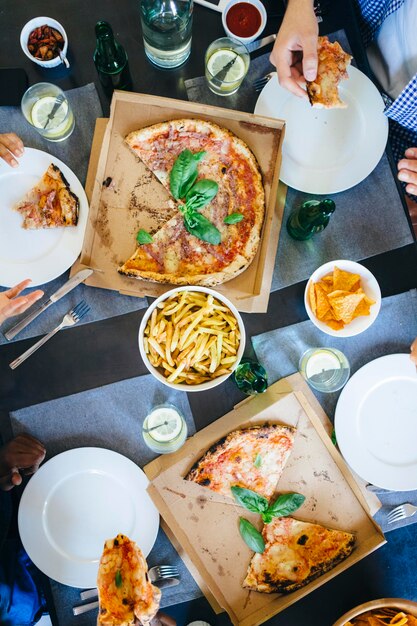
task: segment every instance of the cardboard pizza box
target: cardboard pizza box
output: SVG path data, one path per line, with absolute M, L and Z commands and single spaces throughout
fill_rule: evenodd
M 226 610 L 235 626 L 255 626 L 264 622 L 354 564 L 385 543 L 385 539 L 380 528 L 371 517 L 368 505 L 354 478 L 326 432 L 326 420 L 318 416 L 305 396 L 299 391 L 292 392 L 291 378 L 271 386 L 265 394 L 245 402 L 192 437 L 177 453 L 160 457 L 144 468 L 151 481 L 149 492 L 185 562 L 215 610 Z M 347 559 L 328 572 L 301 589 L 287 595 L 259 593 L 242 588 L 242 584 L 253 553 L 241 539 L 238 528 L 238 519 L 242 515 L 261 529 L 260 517 L 239 506 L 234 500 L 213 492 L 209 489 L 183 479 L 191 467 L 211 445 L 236 428 L 261 424 L 266 422 L 286 424 L 297 428 L 294 448 L 278 485 L 277 492 L 295 491 L 307 496 L 304 505 L 294 514 L 295 518 L 354 533 L 356 537 L 355 549 Z
M 287 188 L 278 184 L 285 122 L 243 112 L 143 94 L 115 91 L 112 101 L 110 118 L 104 131 L 102 119 L 97 121 L 86 186 L 90 201 L 90 214 L 80 258 L 73 267 L 72 274 L 84 266 L 100 269 L 85 282 L 91 286 L 114 290 L 127 295 L 157 297 L 173 286 L 134 279 L 119 274 L 116 269 L 133 254 L 136 246 L 136 234 L 139 228 L 151 229 L 166 221 L 166 216 L 173 210 L 169 194 L 148 171 L 146 167 L 131 151 L 124 142 L 126 134 L 152 124 L 172 119 L 191 117 L 212 121 L 230 130 L 247 143 L 256 156 L 262 173 L 266 200 L 266 210 L 260 246 L 254 260 L 240 276 L 214 288 L 229 298 L 241 312 L 265 312 L 267 308 Z

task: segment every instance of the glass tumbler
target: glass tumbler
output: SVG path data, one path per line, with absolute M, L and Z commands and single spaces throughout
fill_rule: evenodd
M 142 434 L 144 441 L 149 448 L 155 452 L 162 454 L 171 453 L 177 450 L 185 443 L 187 436 L 187 425 L 183 416 L 175 406 L 169 403 L 165 403 L 154 407 L 144 420 L 142 428 Z
M 191 49 L 193 6 L 193 0 L 140 0 L 141 21 L 145 52 L 150 61 L 161 68 L 174 68 L 184 63 L 189 56 Z
M 50 141 L 57 142 L 67 139 L 72 133 L 74 129 L 75 123 L 73 112 L 67 99 L 64 93 L 60 88 L 53 84 L 42 82 L 31 86 L 24 94 L 22 98 L 21 105 L 22 113 L 28 122 L 41 136 Z
M 311 348 L 302 355 L 299 364 L 299 370 L 310 386 L 318 391 L 327 393 L 334 392 L 342 388 L 348 380 L 350 375 L 350 366 L 346 356 L 339 350 L 332 348 Z
M 228 96 L 236 93 L 239 88 L 249 69 L 250 59 L 249 53 L 246 47 L 238 41 L 227 37 L 223 37 L 211 43 L 206 52 L 205 57 L 205 74 L 208 85 L 211 91 L 220 96 Z

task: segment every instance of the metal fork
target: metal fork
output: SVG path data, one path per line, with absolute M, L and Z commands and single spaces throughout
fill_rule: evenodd
M 273 71 L 260 78 L 255 80 L 253 83 L 253 88 L 254 86 L 255 91 L 261 91 L 269 81 L 272 78 L 276 75 L 276 71 Z
M 14 369 L 20 365 L 40 347 L 44 344 L 61 329 L 71 326 L 79 322 L 89 311 L 90 307 L 83 300 L 79 303 L 65 315 L 61 323 L 54 329 L 32 346 L 20 356 L 10 363 L 9 368 Z
M 153 567 L 148 570 L 148 576 L 152 583 L 162 588 L 165 586 L 174 586 L 179 584 L 179 570 L 174 566 L 166 566 L 162 565 Z M 73 614 L 76 616 L 99 607 L 99 602 L 97 599 L 96 601 L 86 604 L 73 607 Z M 81 591 L 80 596 L 81 600 L 86 600 L 96 598 L 98 594 L 97 588 Z M 161 584 L 163 580 L 165 584 Z
M 406 518 L 413 516 L 417 511 L 417 507 L 409 503 L 405 503 L 398 506 L 391 510 L 387 516 L 387 523 L 389 524 L 394 523 Z

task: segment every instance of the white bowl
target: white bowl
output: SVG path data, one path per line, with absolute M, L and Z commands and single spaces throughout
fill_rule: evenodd
M 396 609 L 400 612 L 402 611 L 410 614 L 415 617 L 417 617 L 417 603 L 409 600 L 394 598 L 385 598 L 371 601 L 362 604 L 358 606 L 346 613 L 333 624 L 333 626 L 345 626 L 348 621 L 368 611 L 378 609 L 391 607 Z
M 336 260 L 327 263 L 319 267 L 312 275 L 307 283 L 304 295 L 304 303 L 308 316 L 315 326 L 325 333 L 337 337 L 350 337 L 361 333 L 371 326 L 377 317 L 379 313 L 381 305 L 381 293 L 378 282 L 370 271 L 361 264 L 348 260 Z M 361 285 L 367 296 L 374 300 L 376 303 L 370 306 L 370 316 L 359 316 L 340 330 L 334 330 L 318 319 L 314 314 L 311 308 L 308 295 L 309 286 L 311 282 L 316 283 L 327 274 L 331 273 L 336 266 L 343 270 L 353 273 L 359 274 L 361 278 Z
M 246 337 L 244 325 L 241 316 L 234 305 L 223 295 L 209 288 L 198 286 L 183 286 L 168 291 L 155 300 L 148 308 L 144 315 L 139 328 L 138 340 L 139 344 L 139 350 L 144 363 L 150 373 L 162 383 L 174 389 L 190 392 L 194 392 L 206 390 L 216 387 L 226 380 L 236 368 L 242 358 L 245 346 Z M 237 321 L 240 333 L 240 344 L 237 353 L 237 358 L 231 369 L 230 373 L 218 377 L 204 383 L 193 385 L 189 385 L 182 383 L 174 383 L 168 382 L 164 375 L 157 369 L 150 362 L 144 348 L 143 343 L 144 332 L 148 321 L 153 311 L 159 303 L 164 301 L 171 296 L 181 291 L 186 291 L 201 292 L 212 295 L 227 306 L 233 314 Z
M 222 21 L 224 29 L 227 35 L 233 39 L 237 40 L 245 44 L 251 43 L 260 36 L 264 29 L 266 25 L 267 19 L 267 14 L 265 8 L 263 4 L 260 0 L 231 0 L 225 7 L 222 13 Z M 227 25 L 226 20 L 227 14 L 231 7 L 235 5 L 242 3 L 250 4 L 257 8 L 261 16 L 261 22 L 260 26 L 256 32 L 252 36 L 248 37 L 242 37 L 238 36 L 229 29 Z
M 59 55 L 53 59 L 44 61 L 38 59 L 31 54 L 28 49 L 28 40 L 30 33 L 36 28 L 45 25 L 53 27 L 61 33 L 64 39 L 64 46 L 62 52 L 63 56 L 67 57 L 68 41 L 66 32 L 62 25 L 56 20 L 52 18 L 43 16 L 32 19 L 23 26 L 20 36 L 20 42 L 22 50 L 29 59 L 35 63 L 45 68 L 51 68 L 59 66 L 61 62 Z

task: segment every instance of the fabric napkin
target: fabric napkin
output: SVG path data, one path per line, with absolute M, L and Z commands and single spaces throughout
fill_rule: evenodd
M 342 259 L 361 260 L 414 242 L 386 154 L 384 154 L 374 171 L 361 183 L 347 191 L 327 196 L 315 196 L 288 188 L 288 192 L 284 212 L 271 289 L 274 291 L 307 279 L 321 264 L 334 259 Z M 269 52 L 251 61 L 249 72 L 238 92 L 232 96 L 224 97 L 213 94 L 208 88 L 204 76 L 185 81 L 188 97 L 192 101 L 249 112 L 253 112 L 259 95 L 253 88 L 253 81 L 276 69 L 269 63 Z M 321 199 L 325 197 L 333 199 L 336 205 L 336 210 L 325 230 L 308 241 L 295 241 L 288 235 L 285 225 L 291 210 L 309 199 Z M 331 41 L 338 40 L 346 51 L 351 52 L 345 32 L 341 30 L 328 36 Z
M 267 370 L 270 383 L 297 371 L 300 357 L 308 349 L 314 347 L 333 347 L 341 350 L 348 358 L 352 374 L 368 362 L 384 355 L 409 352 L 410 344 L 417 335 L 417 290 L 410 291 L 383 299 L 380 312 L 374 324 L 362 333 L 354 337 L 340 338 L 327 335 L 314 326 L 310 320 L 294 325 L 272 331 L 253 337 L 252 343 L 258 359 Z M 376 521 L 380 524 L 385 532 L 399 527 L 417 522 L 417 515 L 390 525 L 386 524 L 386 515 L 392 507 L 405 502 L 409 502 L 417 505 L 417 491 L 397 492 L 378 490 L 377 495 L 383 505 L 375 517 Z M 333 420 L 335 409 L 340 392 L 324 394 L 312 389 L 327 415 Z
M 88 446 L 107 448 L 122 454 L 141 467 L 157 456 L 144 443 L 141 433 L 141 426 L 145 417 L 155 405 L 168 402 L 176 406 L 185 417 L 190 435 L 196 430 L 186 394 L 161 385 L 150 375 L 146 375 L 22 409 L 9 414 L 14 435 L 26 431 L 43 441 L 47 450 L 47 459 L 69 449 Z M 202 595 L 194 580 L 161 528 L 156 542 L 148 558 L 149 567 L 159 564 L 175 565 L 180 570 L 181 585 L 163 590 L 161 607 L 190 600 Z M 72 607 L 81 604 L 79 590 L 52 581 L 51 586 L 60 626 L 96 626 L 97 611 L 74 617 L 72 613 Z
M 19 107 L 0 107 L 0 133 L 13 131 L 20 136 L 26 146 L 45 151 L 58 158 L 68 165 L 84 185 L 86 177 L 96 119 L 102 116 L 102 109 L 94 83 L 66 92 L 75 116 L 76 123 L 74 131 L 68 140 L 56 143 L 45 140 L 28 124 Z M 67 311 L 83 298 L 91 306 L 91 312 L 79 323 L 86 323 L 112 317 L 147 307 L 146 299 L 120 295 L 113 291 L 91 288 L 81 284 L 75 290 L 51 307 L 19 334 L 13 341 L 44 334 L 53 329 L 60 322 Z M 53 293 L 69 279 L 69 270 L 58 278 L 44 285 L 39 286 L 46 294 L 45 298 Z M 1 331 L 6 331 L 28 313 L 8 321 L 2 326 Z M 0 331 L 0 345 L 8 342 Z

